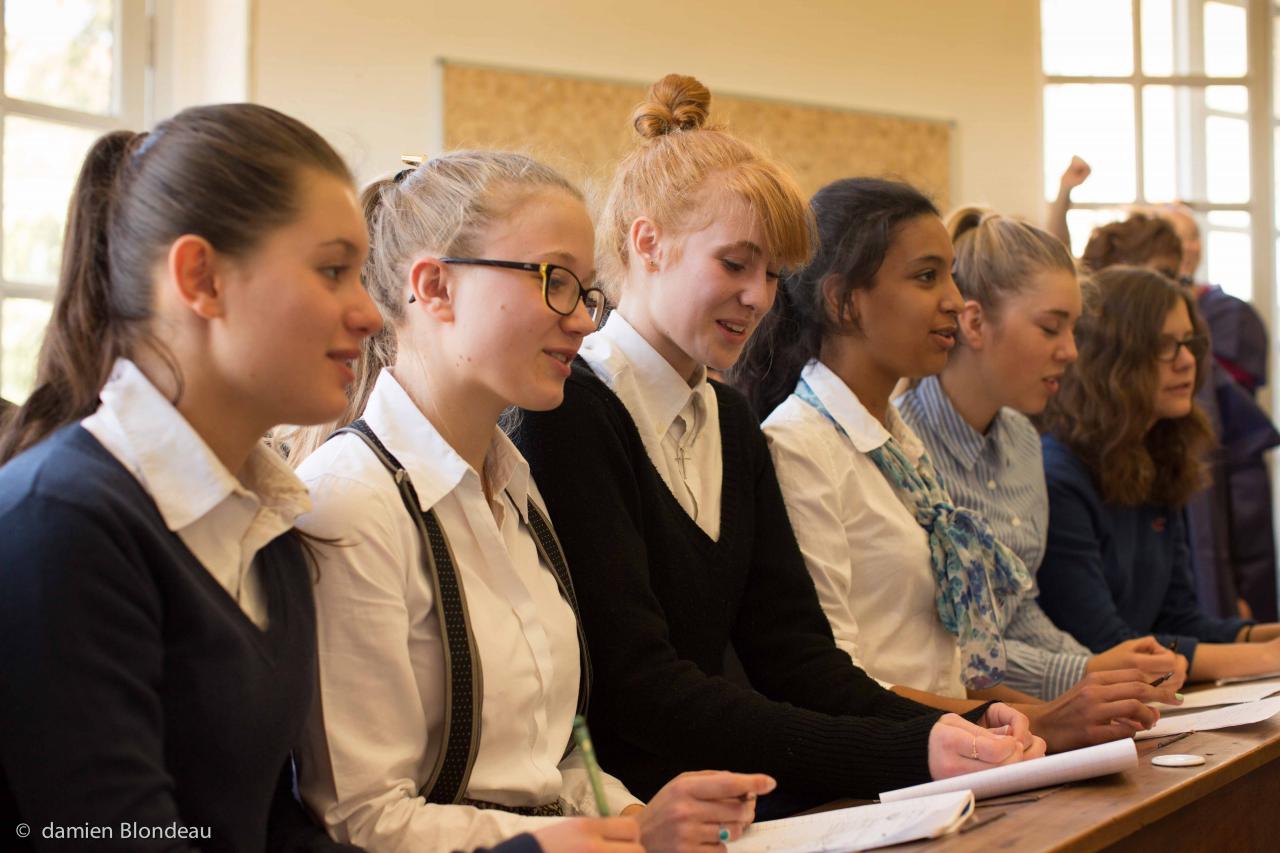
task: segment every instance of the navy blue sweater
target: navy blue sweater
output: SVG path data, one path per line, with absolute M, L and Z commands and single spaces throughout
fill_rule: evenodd
M 926 739 L 940 712 L 886 692 L 838 648 L 792 532 L 764 436 L 742 395 L 716 382 L 723 451 L 722 513 L 719 539 L 710 540 L 678 503 L 651 462 L 633 420 L 618 397 L 579 358 L 566 385 L 564 404 L 552 412 L 524 412 L 515 438 L 548 505 L 574 577 L 595 675 L 589 722 L 602 766 L 645 799 L 678 773 L 706 767 L 772 774 L 783 792 L 822 798 L 877 796 L 878 792 L 929 780 Z M 754 689 L 735 683 L 725 672 L 726 651 L 732 644 Z
M 1197 642 L 1233 642 L 1245 620 L 1208 617 L 1198 606 L 1190 565 L 1186 531 L 1182 510 L 1153 506 L 1125 507 L 1105 503 L 1087 466 L 1071 450 L 1050 435 L 1042 438 L 1050 508 L 1048 539 L 1045 557 L 1037 576 L 1041 606 L 1055 623 L 1097 653 L 1125 640 L 1154 633 L 1166 646 L 1177 636 L 1179 652 L 1193 662 Z
M 11 846 L 18 821 L 31 825 L 30 844 L 54 849 L 239 851 L 341 849 L 310 822 L 292 795 L 291 752 L 309 706 L 315 675 L 314 615 L 309 564 L 296 537 L 283 534 L 258 553 L 271 621 L 265 632 L 255 626 L 163 521 L 156 506 L 130 473 L 84 429 L 77 425 L 63 429 L 0 469 L 0 779 L 0 823 Z M 45 840 L 60 834 L 73 842 Z

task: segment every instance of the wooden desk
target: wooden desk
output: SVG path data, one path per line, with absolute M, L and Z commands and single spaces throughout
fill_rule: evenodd
M 1160 740 L 1138 741 L 1139 766 L 1130 771 L 1066 786 L 1038 801 L 978 807 L 978 821 L 1003 811 L 1004 816 L 959 835 L 893 848 L 899 850 L 957 853 L 964 851 L 1094 851 L 1107 849 L 1161 853 L 1192 851 L 1280 851 L 1280 715 L 1258 724 L 1190 735 L 1159 749 Z M 1161 754 L 1185 753 L 1203 755 L 1207 764 L 1191 768 L 1164 768 L 1150 765 L 1151 756 Z

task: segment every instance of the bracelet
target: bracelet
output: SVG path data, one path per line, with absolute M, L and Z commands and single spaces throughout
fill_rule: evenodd
M 1252 629 L 1256 626 L 1253 624 L 1249 624 L 1251 625 L 1246 626 L 1245 631 L 1243 638 L 1243 642 L 1251 642 L 1251 638 L 1250 640 Z

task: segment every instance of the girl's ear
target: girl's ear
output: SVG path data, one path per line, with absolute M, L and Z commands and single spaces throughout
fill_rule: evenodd
M 225 282 L 217 254 L 210 243 L 202 237 L 190 233 L 179 237 L 171 246 L 166 261 L 166 270 L 168 279 L 179 300 L 198 317 L 208 320 L 223 316 L 225 312 Z
M 826 315 L 831 318 L 841 329 L 859 329 L 860 310 L 858 305 L 860 289 L 854 288 L 849 291 L 845 299 L 841 293 L 843 283 L 839 275 L 832 273 L 823 279 L 820 286 Z
M 660 244 L 661 236 L 661 230 L 657 223 L 646 217 L 641 217 L 633 221 L 628 235 L 629 243 L 629 254 L 647 270 L 652 271 L 657 271 L 662 261 Z
M 426 255 L 416 259 L 411 266 L 409 272 L 410 297 L 412 302 L 410 309 L 425 311 L 439 322 L 452 323 L 456 317 L 452 298 L 452 289 L 453 279 L 450 268 L 437 257 Z
M 985 345 L 985 336 L 987 329 L 986 320 L 982 306 L 976 300 L 966 300 L 958 318 L 959 329 L 963 340 L 970 349 L 980 351 Z

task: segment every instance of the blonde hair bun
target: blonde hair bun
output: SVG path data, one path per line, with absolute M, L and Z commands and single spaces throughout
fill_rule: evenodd
M 696 130 L 703 127 L 708 118 L 711 96 L 709 89 L 694 77 L 669 73 L 650 88 L 646 101 L 637 107 L 633 115 L 633 124 L 638 134 L 644 139 L 654 139 L 676 131 Z

